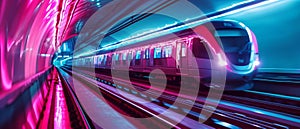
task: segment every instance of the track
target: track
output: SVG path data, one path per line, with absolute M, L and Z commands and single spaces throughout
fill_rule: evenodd
M 205 93 L 199 93 L 203 95 L 197 99 L 195 103 L 187 97 L 185 96 L 179 96 L 175 93 L 171 91 L 164 91 L 164 94 L 154 101 L 152 96 L 157 96 L 157 92 L 145 92 L 148 94 L 139 94 L 136 90 L 146 91 L 148 88 L 145 84 L 138 82 L 130 82 L 137 86 L 133 89 L 126 87 L 126 81 L 118 80 L 118 83 L 124 83 L 124 85 L 115 85 L 110 77 L 96 74 L 96 78 L 92 76 L 85 72 L 85 76 L 91 78 L 107 85 L 109 85 L 125 92 L 127 92 L 143 98 L 148 98 L 154 103 L 160 106 L 167 108 L 171 108 L 175 112 L 181 114 L 188 113 L 188 117 L 195 120 L 201 119 L 201 115 L 198 113 L 204 110 L 207 112 L 213 112 L 213 115 L 204 123 L 216 128 L 223 127 L 226 125 L 230 125 L 231 127 L 264 128 L 294 128 L 300 127 L 299 123 L 292 121 L 286 120 L 279 118 L 275 118 L 266 114 L 262 116 L 262 113 L 255 113 L 252 111 L 247 111 L 253 109 L 260 111 L 265 108 L 269 110 L 265 111 L 269 113 L 270 110 L 280 114 L 289 118 L 293 118 L 297 119 L 297 112 L 300 108 L 298 106 L 285 104 L 281 104 L 277 102 L 268 101 L 260 99 L 254 99 L 250 97 L 240 96 L 236 93 L 225 94 L 222 98 L 222 100 L 217 108 L 218 109 L 208 106 L 204 107 L 205 99 Z M 193 106 L 192 111 L 187 111 L 182 107 L 186 106 Z M 250 107 L 248 110 L 239 108 L 234 106 L 241 105 L 242 103 L 244 107 Z M 176 101 L 182 102 L 180 106 L 170 106 Z M 276 99 L 269 96 L 268 100 L 269 99 Z M 214 103 L 212 100 L 210 103 Z M 228 124 L 224 124 L 225 121 Z M 203 118 L 204 120 L 208 118 Z M 265 98 L 265 96 L 261 98 Z M 230 101 L 230 105 L 229 102 L 226 101 Z
M 245 91 L 241 92 L 227 92 L 224 96 L 223 94 L 223 99 L 226 100 L 244 104 L 248 105 L 262 108 L 274 111 L 281 112 L 285 112 L 283 113 L 294 115 L 295 117 L 300 116 L 300 102 L 299 100 L 283 98 L 281 97 L 271 96 L 269 95 L 259 94 L 253 91 Z
M 87 78 L 82 76 L 83 75 L 75 74 L 73 72 L 72 76 L 85 84 L 91 89 L 95 90 L 99 90 L 101 91 L 101 95 L 103 95 L 109 104 L 111 106 L 120 113 L 124 114 L 131 117 L 138 118 L 149 118 L 149 117 L 153 118 L 145 123 L 145 121 L 141 121 L 140 124 L 145 125 L 151 125 L 151 128 L 194 128 L 192 127 L 201 128 L 212 128 L 208 126 L 200 123 L 199 123 L 187 118 L 184 121 L 187 123 L 181 123 L 177 122 L 176 118 L 171 118 L 167 116 L 160 116 L 156 115 L 161 113 L 159 112 L 165 109 L 158 106 L 154 104 L 150 105 L 149 104 L 145 105 L 137 103 L 131 100 L 124 97 L 116 92 L 115 89 L 110 86 L 106 86 L 95 84 L 91 78 Z M 181 115 L 179 114 L 173 113 L 175 114 L 173 115 Z M 160 109 L 158 110 L 152 110 L 154 109 Z

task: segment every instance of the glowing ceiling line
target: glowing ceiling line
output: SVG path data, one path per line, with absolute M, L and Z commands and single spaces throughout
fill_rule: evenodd
M 154 30 L 146 32 L 145 34 L 139 34 L 130 38 L 127 38 L 120 41 L 120 43 L 111 45 L 112 46 L 108 45 L 104 48 L 101 48 L 97 50 L 91 51 L 84 53 L 78 55 L 73 58 L 78 58 L 82 56 L 87 56 L 100 51 L 105 50 L 109 50 L 116 49 L 116 48 L 128 45 L 135 43 L 139 41 L 147 40 L 153 38 L 158 35 L 164 35 L 171 32 L 176 32 L 176 30 L 191 28 L 209 21 L 215 19 L 225 16 L 233 14 L 247 10 L 265 5 L 273 3 L 279 1 L 277 0 L 267 0 L 265 1 L 261 1 L 257 3 L 249 5 L 230 11 L 224 13 L 209 17 L 204 16 L 200 16 L 200 18 L 188 19 L 192 22 L 186 21 L 183 25 L 172 27 L 175 24 L 170 24 L 170 26 L 167 26 L 167 25 L 161 28 L 158 28 Z M 255 0 L 247 0 L 249 1 L 240 2 L 224 8 L 219 10 L 215 12 L 214 13 L 222 11 L 230 10 L 237 7 L 242 5 L 249 4 L 252 2 L 255 2 Z M 207 14 L 209 15 L 213 14 L 212 12 L 211 14 Z M 141 35 L 145 35 L 141 37 L 140 38 Z M 70 59 L 72 58 L 68 58 L 66 59 Z M 196 20 L 199 19 L 201 20 Z M 168 28 L 170 29 L 165 29 Z M 154 32 L 157 31 L 156 33 Z
M 169 30 L 165 30 L 164 29 L 172 26 L 175 24 L 170 24 L 170 25 L 166 27 L 166 26 L 159 28 L 156 29 L 149 32 L 145 32 L 148 33 L 150 35 L 157 35 L 156 33 L 152 34 L 152 32 L 154 32 L 158 30 L 163 30 L 162 32 L 168 32 L 171 30 L 179 29 L 181 28 L 188 27 L 192 27 L 196 26 L 200 24 L 208 21 L 214 19 L 224 16 L 232 14 L 246 10 L 261 6 L 267 4 L 277 1 L 278 0 L 271 0 L 262 2 L 252 5 L 248 6 L 235 10 L 219 15 L 213 16 L 214 17 L 209 17 L 206 19 L 200 20 L 193 22 L 184 24 L 184 25 L 173 28 L 167 29 Z M 120 42 L 124 42 L 125 43 L 121 43 L 114 45 L 109 46 L 109 45 L 104 48 L 102 48 L 102 50 L 109 49 L 109 48 L 106 47 L 112 47 L 111 49 L 113 49 L 119 47 L 124 44 L 127 45 L 129 45 L 131 40 L 135 40 L 137 38 L 142 38 L 144 37 L 139 37 L 143 34 L 138 34 L 140 35 L 132 36 L 132 37 L 121 40 Z M 240 5 L 241 5 L 255 1 L 253 0 L 249 0 L 249 1 L 237 3 L 223 9 L 221 9 L 215 12 L 218 12 L 234 8 Z M 159 33 L 158 31 L 157 33 Z M 148 39 L 150 39 L 149 37 Z
M 52 16 L 54 17 L 53 24 L 53 30 L 52 43 L 51 44 L 54 50 L 56 50 L 56 43 L 57 39 L 56 41 L 57 33 L 57 29 L 59 28 L 56 28 L 56 24 L 58 23 L 57 19 L 58 15 L 58 13 L 57 13 L 52 14 L 57 16 L 55 17 L 56 16 Z M 58 6 L 59 6 L 58 0 L 55 0 L 54 4 L 55 3 L 53 10 L 55 10 L 56 13 L 58 10 Z
M 71 21 L 73 18 L 75 11 L 76 8 L 80 0 L 75 0 L 75 4 L 74 2 L 73 7 L 71 13 L 72 14 L 67 14 L 71 17 L 68 18 L 67 24 L 66 22 L 66 27 L 65 27 L 62 34 L 63 34 L 62 37 L 62 39 L 65 35 L 67 29 L 66 28 L 68 28 L 70 25 Z M 68 4 L 69 6 L 69 3 Z

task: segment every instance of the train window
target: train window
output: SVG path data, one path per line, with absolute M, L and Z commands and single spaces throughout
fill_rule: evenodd
M 185 57 L 187 52 L 187 48 L 185 43 L 182 43 L 181 50 L 181 56 L 184 57 Z
M 98 64 L 101 64 L 99 65 L 103 64 L 103 55 L 99 55 L 101 56 L 98 56 Z
M 93 57 L 94 61 L 94 65 L 97 65 L 98 61 L 98 57 L 96 56 Z
M 127 53 L 126 52 L 122 54 L 122 60 L 126 60 L 127 57 Z
M 163 56 L 161 57 L 167 58 L 172 56 L 172 47 L 170 44 L 169 46 L 165 46 L 163 49 Z
M 115 60 L 118 61 L 119 59 L 119 54 L 115 54 Z
M 157 48 L 155 48 L 154 51 L 154 58 L 161 58 L 161 48 L 159 47 Z
M 128 57 L 129 60 L 132 60 L 133 58 L 133 53 L 131 52 L 129 52 Z
M 146 50 L 145 48 L 144 57 L 145 59 L 149 59 L 150 58 L 149 49 L 148 47 Z
M 225 53 L 231 53 L 238 52 L 241 48 L 246 47 L 248 42 L 249 42 L 249 39 L 247 35 L 247 31 L 239 29 L 233 29 L 229 30 L 219 30 L 215 31 L 215 36 L 219 37 L 221 41 L 221 43 L 220 44 L 223 49 Z
M 85 64 L 88 64 L 88 61 L 86 57 L 84 60 Z
M 102 58 L 101 63 L 104 64 L 105 59 L 106 55 L 102 55 Z
M 125 51 L 122 55 L 122 58 L 123 62 L 122 60 L 124 66 L 125 65 L 127 64 L 127 53 Z
M 103 64 L 106 64 L 107 60 L 107 55 L 104 55 Z
M 215 31 L 215 34 L 214 35 L 218 37 L 225 37 L 240 36 L 247 36 L 247 33 L 243 30 L 235 29 L 231 29 L 233 30 L 219 30 Z
M 89 58 L 90 62 L 90 65 L 93 65 L 94 64 L 93 60 L 94 61 L 93 57 L 91 57 Z
M 112 55 L 107 55 L 106 58 L 106 65 L 111 65 L 112 61 L 113 58 L 112 58 L 114 54 L 110 54 Z
M 141 59 L 141 51 L 139 50 L 140 51 L 136 51 L 136 59 Z
M 111 62 L 115 60 L 115 54 L 111 54 L 110 62 L 111 60 Z
M 115 55 L 115 64 L 118 65 L 120 64 L 120 57 L 119 59 L 120 55 L 119 57 L 120 54 L 118 53 L 116 54 Z
M 200 58 L 210 59 L 209 58 L 209 56 L 205 45 L 201 40 L 200 38 L 195 38 L 191 41 L 193 42 L 192 45 L 193 43 L 192 47 L 192 51 L 195 57 Z

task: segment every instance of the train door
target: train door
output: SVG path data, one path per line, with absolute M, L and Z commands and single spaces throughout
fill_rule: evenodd
M 127 52 L 123 52 L 122 55 L 122 66 L 125 67 L 127 66 Z
M 144 59 L 143 62 L 145 63 L 143 63 L 145 67 L 149 67 L 150 65 L 150 48 L 146 48 L 145 50 L 144 48 Z
M 93 56 L 94 62 L 94 67 L 98 67 L 98 56 Z
M 129 51 L 128 55 L 128 59 L 129 67 L 131 68 L 133 65 L 133 52 L 131 51 Z
M 106 68 L 110 68 L 111 64 L 111 56 L 113 55 L 108 54 L 106 57 Z
M 141 55 L 142 54 L 141 50 L 137 50 L 135 53 L 135 58 L 134 56 L 135 60 L 134 63 L 135 61 L 134 65 L 135 63 L 135 67 L 140 67 L 141 65 L 141 58 L 142 60 Z
M 149 65 L 151 68 L 154 64 L 154 48 L 151 48 L 150 51 L 150 58 Z
M 164 58 L 164 66 L 169 67 L 167 68 L 174 67 L 175 67 L 175 61 L 173 57 L 172 59 L 172 55 L 173 49 L 174 49 L 172 44 L 169 44 L 163 47 L 162 55 L 162 58 Z
M 158 67 L 162 67 L 164 65 L 163 62 L 164 59 L 162 57 L 162 47 L 160 46 L 156 47 L 154 49 L 154 66 Z
M 142 66 L 142 51 L 140 50 L 136 50 L 135 52 L 134 61 L 134 65 L 133 69 L 139 71 L 141 70 Z
M 194 56 L 195 61 L 190 61 L 189 64 L 189 69 L 195 71 L 193 70 L 198 70 L 200 78 L 205 78 L 209 80 L 209 79 L 211 76 L 211 62 L 210 64 L 211 59 L 210 55 L 210 50 L 206 42 L 203 40 L 199 38 L 193 38 L 190 43 L 191 49 Z
M 187 68 L 187 61 L 188 63 L 187 56 L 187 45 L 186 41 L 178 41 L 176 45 L 176 66 L 178 69 L 180 65 L 181 68 Z

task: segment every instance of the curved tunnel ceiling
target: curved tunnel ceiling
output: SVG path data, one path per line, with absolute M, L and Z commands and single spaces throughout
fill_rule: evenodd
M 135 6 L 134 7 L 135 9 L 139 9 L 138 7 L 143 7 L 141 6 L 145 7 L 140 9 L 144 9 L 156 7 L 157 8 L 163 5 L 164 3 L 169 6 L 169 5 L 179 3 L 183 1 L 187 2 L 191 4 L 200 9 L 203 13 L 207 14 L 226 7 L 231 6 L 237 3 L 243 2 L 243 0 L 220 1 L 213 1 L 215 2 L 204 0 L 183 0 L 175 2 L 171 2 L 167 0 L 153 0 L 152 2 L 139 1 L 123 0 L 123 2 L 110 0 L 77 0 L 76 8 L 73 12 L 73 15 L 71 19 L 70 24 L 65 32 L 63 40 L 65 41 L 66 40 L 72 37 L 77 35 L 79 33 L 78 28 L 78 24 L 81 23 L 85 23 L 90 17 L 92 15 L 97 11 L 106 6 L 106 5 L 111 7 L 117 9 L 116 6 L 120 6 L 120 4 L 124 3 L 128 6 L 130 6 L 133 2 Z M 127 10 L 124 8 L 119 10 L 119 12 L 123 12 Z M 135 12 L 135 13 L 139 12 L 136 10 L 130 10 Z M 140 10 L 141 13 L 144 10 Z M 134 13 L 130 15 L 135 15 Z M 144 13 L 148 13 L 146 12 L 144 11 Z M 130 14 L 129 12 L 128 15 Z M 186 16 L 189 17 L 191 16 Z
M 93 1 L 91 7 L 87 8 L 86 4 L 81 4 L 85 2 L 80 1 L 75 11 L 74 10 L 74 15 L 70 25 L 64 37 L 65 41 L 73 37 L 78 35 L 80 30 L 83 25 L 81 25 L 87 23 L 90 25 L 86 25 L 84 29 L 87 36 L 83 41 L 77 41 L 75 51 L 81 51 L 79 53 L 94 50 L 98 48 L 98 46 L 105 46 L 105 44 L 109 44 L 110 41 L 100 45 L 102 39 L 104 35 L 109 36 L 105 39 L 115 40 L 116 41 L 124 38 L 125 37 L 129 37 L 137 33 L 142 33 L 148 30 L 155 29 L 166 26 L 167 25 L 174 24 L 174 21 L 162 20 L 159 19 L 155 16 L 143 17 L 141 21 L 138 22 L 138 20 L 128 26 L 126 26 L 127 21 L 124 19 L 139 19 L 138 15 L 155 13 L 156 14 L 163 14 L 167 17 L 173 17 L 178 22 L 199 17 L 208 14 L 215 12 L 222 9 L 242 2 L 242 0 L 236 0 L 228 2 L 216 2 L 196 0 L 192 0 L 170 1 L 166 0 L 138 1 L 125 0 L 121 1 L 103 1 Z M 116 28 L 122 28 L 116 31 L 113 35 L 110 34 L 108 35 L 106 34 L 116 30 Z M 87 29 L 93 29 L 93 32 L 86 33 Z M 98 2 L 99 4 L 99 9 L 95 8 Z M 182 11 L 177 11 L 179 9 Z
M 59 46 L 62 40 L 62 35 L 70 20 L 70 17 L 75 9 L 76 1 L 68 0 L 28 0 L 2 0 L 0 3 L 1 8 L 0 15 L 0 35 L 1 55 L 0 59 L 1 67 L 1 90 L 6 90 L 11 89 L 13 84 L 20 82 L 52 66 L 52 56 L 53 54 Z
M 235 5 L 235 4 L 245 2 L 242 0 L 222 1 L 192 0 L 182 0 L 178 1 L 160 0 L 143 1 L 121 0 L 111 1 L 113 0 L 2 0 L 0 5 L 1 7 L 0 16 L 1 22 L 0 28 L 1 55 L 0 59 L 1 67 L 1 90 L 6 90 L 11 88 L 13 84 L 24 80 L 37 73 L 46 69 L 52 65 L 52 59 L 54 54 L 61 43 L 73 37 L 77 37 L 81 29 L 90 29 L 83 25 L 89 24 L 92 29 L 96 29 L 95 33 L 87 34 L 88 41 L 77 42 L 77 49 L 83 52 L 99 47 L 99 39 L 89 37 L 96 33 L 104 36 L 114 28 L 122 28 L 112 35 L 113 39 L 117 40 L 133 35 L 132 31 L 138 32 L 140 26 L 137 24 L 130 27 L 123 27 L 125 22 L 119 22 L 125 19 L 137 15 L 135 14 L 155 13 L 157 12 L 170 14 L 178 17 L 179 21 L 197 16 L 199 14 L 209 14 L 218 10 Z M 142 24 L 145 31 L 157 27 L 174 22 L 169 20 L 165 23 L 161 22 L 150 22 L 153 24 Z M 188 7 L 193 6 L 204 13 L 190 13 L 186 15 L 188 11 L 183 6 L 182 2 L 188 3 Z M 96 17 L 96 24 L 89 19 Z M 179 14 L 174 9 L 181 10 Z M 143 20 L 145 21 L 150 20 L 151 18 Z M 152 19 L 156 19 L 154 16 Z

